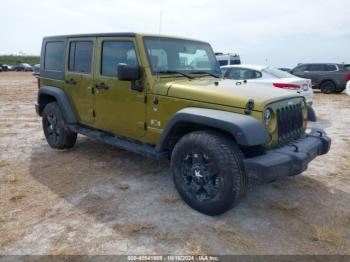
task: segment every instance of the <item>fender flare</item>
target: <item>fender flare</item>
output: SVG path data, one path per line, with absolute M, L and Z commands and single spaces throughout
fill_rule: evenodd
M 318 121 L 317 120 L 316 114 L 313 108 L 309 105 L 307 107 L 308 121 L 314 122 Z
M 38 96 L 38 112 L 41 117 L 42 112 L 44 108 L 47 103 L 45 99 L 47 96 L 55 98 L 55 99 L 59 106 L 62 112 L 64 117 L 67 124 L 76 124 L 77 122 L 75 114 L 72 108 L 68 98 L 64 91 L 61 89 L 56 87 L 48 86 L 44 86 L 39 89 Z
M 246 146 L 256 146 L 268 143 L 269 139 L 269 135 L 267 130 L 263 123 L 257 119 L 251 116 L 231 112 L 211 109 L 197 108 L 185 108 L 175 113 L 162 133 L 160 140 L 155 148 L 158 152 L 165 148 L 167 138 L 173 128 L 180 123 L 184 123 L 201 125 L 225 131 L 231 134 L 239 145 Z

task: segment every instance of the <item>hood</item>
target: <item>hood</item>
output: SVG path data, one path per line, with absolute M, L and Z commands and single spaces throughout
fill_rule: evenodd
M 290 98 L 301 97 L 300 95 L 291 93 L 285 90 L 256 83 L 245 83 L 242 81 L 238 81 L 225 79 L 203 78 L 190 79 L 179 79 L 166 82 L 158 82 L 155 87 L 155 93 L 157 94 L 184 99 L 192 100 L 221 105 L 242 108 L 246 108 L 247 103 L 250 99 L 254 100 L 254 111 L 262 111 L 266 105 L 274 102 Z

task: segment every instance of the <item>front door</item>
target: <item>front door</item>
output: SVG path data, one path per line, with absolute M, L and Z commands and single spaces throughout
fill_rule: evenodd
M 102 37 L 97 39 L 97 50 L 96 54 L 97 58 L 95 78 L 95 86 L 94 90 L 95 96 L 95 121 L 94 126 L 99 129 L 109 132 L 113 134 L 130 138 L 137 139 L 141 137 L 145 134 L 145 120 L 146 116 L 145 91 L 139 92 L 131 89 L 131 81 L 120 81 L 117 77 L 117 68 L 118 64 L 138 64 L 140 63 L 135 41 L 133 38 Z
M 93 81 L 93 69 L 92 65 L 94 64 L 94 50 L 96 39 L 91 37 L 89 38 L 85 38 L 69 39 L 68 44 L 67 57 L 65 83 L 65 88 L 76 113 L 79 123 L 91 126 L 94 120 L 93 113 L 94 102 L 92 93 Z

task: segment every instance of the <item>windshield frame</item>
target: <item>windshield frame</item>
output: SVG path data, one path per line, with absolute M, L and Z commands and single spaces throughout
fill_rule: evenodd
M 219 70 L 216 73 L 215 69 L 207 70 L 194 69 L 192 70 L 175 70 L 181 72 L 185 74 L 193 74 L 190 72 L 202 71 L 209 75 L 211 74 L 215 74 L 219 76 L 221 76 L 221 69 L 214 52 L 211 46 L 208 42 L 197 40 L 188 39 L 182 38 L 170 37 L 158 36 L 160 37 L 154 36 L 143 36 L 143 42 L 144 48 L 149 66 L 152 75 L 157 76 L 174 76 L 174 75 L 178 76 L 185 77 L 185 76 L 179 74 L 163 73 L 153 70 L 152 64 L 150 59 L 146 41 L 149 39 L 169 40 L 182 41 L 197 43 L 207 45 L 216 64 L 216 68 Z M 171 71 L 176 69 L 170 69 L 171 68 L 167 69 Z

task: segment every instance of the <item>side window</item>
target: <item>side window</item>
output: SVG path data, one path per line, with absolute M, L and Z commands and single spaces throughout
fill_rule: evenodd
M 337 71 L 337 67 L 335 65 L 331 65 L 327 64 L 329 65 L 324 65 L 324 71 L 330 72 L 335 71 Z
M 240 63 L 242 62 L 238 59 L 234 59 L 236 60 L 230 60 L 230 65 L 242 64 Z
M 312 72 L 319 71 L 325 71 L 325 67 L 323 65 L 319 64 L 311 64 L 313 65 L 309 65 L 308 70 Z
M 218 60 L 220 66 L 224 66 L 228 65 L 228 60 Z
M 242 68 L 231 68 L 231 70 L 227 72 L 225 76 L 230 79 L 239 80 L 243 80 L 260 78 L 262 77 L 262 73 L 254 70 Z
M 101 64 L 101 75 L 107 76 L 111 76 L 116 77 L 117 73 L 118 64 L 129 64 L 134 65 L 138 64 L 134 43 L 130 41 L 104 41 L 102 45 Z
M 254 76 L 255 79 L 260 78 L 262 77 L 262 73 L 258 71 L 254 71 L 255 78 Z
M 307 65 L 304 65 L 296 67 L 293 71 L 293 73 L 303 72 L 307 71 L 307 67 L 309 67 Z
M 89 41 L 75 41 L 70 43 L 69 56 L 68 70 L 72 72 L 85 73 L 89 74 L 90 72 L 91 74 L 91 66 L 93 51 L 93 42 Z
M 221 68 L 222 77 L 223 76 L 225 76 L 228 70 L 228 68 Z
M 241 69 L 239 68 L 231 68 L 231 69 L 227 71 L 225 77 L 230 78 L 228 79 L 239 80 L 241 79 Z
M 48 42 L 46 43 L 44 61 L 44 69 L 50 71 L 62 71 L 63 67 L 64 59 L 64 44 L 63 40 L 58 42 Z

